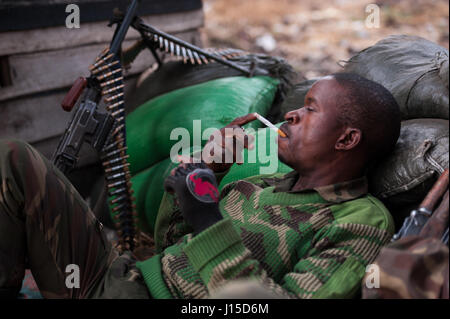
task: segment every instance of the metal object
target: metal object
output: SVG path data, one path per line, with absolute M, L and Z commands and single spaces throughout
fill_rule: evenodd
M 137 226 L 137 215 L 135 207 L 129 167 L 125 135 L 124 104 L 124 80 L 118 55 L 121 45 L 129 27 L 135 16 L 138 0 L 133 0 L 129 7 L 125 16 L 117 28 L 109 48 L 104 49 L 89 68 L 91 75 L 87 80 L 87 85 L 83 85 L 84 82 L 78 81 L 76 89 L 72 92 L 67 100 L 67 106 L 78 99 L 80 90 L 85 90 L 81 103 L 76 109 L 74 115 L 53 156 L 53 161 L 57 167 L 65 173 L 75 166 L 78 159 L 78 154 L 84 142 L 88 143 L 101 153 L 106 180 L 110 206 L 113 213 L 113 218 L 120 234 L 118 245 L 120 250 L 132 250 L 138 245 L 140 232 Z M 100 113 L 97 107 L 103 95 L 105 99 L 107 113 Z
M 428 220 L 421 230 L 419 235 L 423 237 L 433 237 L 438 239 L 442 239 L 445 235 L 446 229 L 448 229 L 449 221 L 449 192 L 448 189 L 441 201 L 440 205 L 436 208 L 432 216 Z
M 169 43 L 167 39 L 164 39 L 164 48 L 165 52 L 168 52 L 169 44 Z
M 174 53 L 174 44 L 172 41 L 170 44 L 170 52 L 172 56 Z
M 122 92 L 116 95 L 111 96 L 105 99 L 105 102 L 109 103 L 114 100 L 116 100 L 123 97 L 124 93 Z
M 435 207 L 444 194 L 448 190 L 449 180 L 449 169 L 446 169 L 441 175 L 420 205 L 418 209 L 411 212 L 410 216 L 406 218 L 399 232 L 394 235 L 391 241 L 395 241 L 403 237 L 414 235 L 419 235 L 424 227 L 433 215 L 433 211 Z M 448 213 L 448 205 L 447 207 L 447 215 Z M 447 196 L 447 202 L 448 200 L 448 194 Z M 448 227 L 448 221 L 447 224 Z
M 94 68 L 91 72 L 92 75 L 95 75 L 99 73 L 104 70 L 109 69 L 113 66 L 119 64 L 119 61 L 117 60 L 105 65 L 101 65 L 101 64 L 96 68 Z M 104 61 L 108 61 L 106 60 L 101 60 Z
M 122 85 L 119 85 L 115 87 L 105 90 L 103 90 L 101 94 L 104 95 L 109 94 L 116 91 L 121 90 L 124 88 L 125 84 L 120 84 Z
M 185 63 L 188 61 L 193 64 L 201 64 L 202 60 L 206 64 L 208 60 L 223 64 L 234 69 L 238 70 L 248 76 L 251 76 L 251 71 L 232 61 L 227 60 L 227 54 L 217 54 L 214 52 L 209 52 L 194 45 L 184 41 L 176 37 L 166 33 L 144 23 L 142 19 L 136 17 L 132 27 L 136 29 L 141 35 L 145 39 L 150 43 L 154 43 L 160 49 L 167 52 L 168 48 L 174 46 L 177 48 L 174 53 L 174 55 L 181 57 Z M 233 55 L 229 51 L 228 55 Z M 179 46 L 181 50 L 178 49 Z
M 117 77 L 119 78 L 115 78 L 115 79 L 104 82 L 103 81 L 100 85 L 102 88 L 110 85 L 120 81 L 123 81 L 123 77 Z
M 123 71 L 120 68 L 113 71 L 109 72 L 97 77 L 97 80 L 101 81 L 114 75 L 118 73 L 118 72 L 122 72 Z
M 120 101 L 111 105 L 107 105 L 106 108 L 109 112 L 110 111 L 122 105 L 123 103 L 124 105 L 124 101 L 122 101 L 124 100 Z

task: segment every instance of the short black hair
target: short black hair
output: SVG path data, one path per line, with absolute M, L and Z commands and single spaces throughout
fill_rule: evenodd
M 368 151 L 369 161 L 380 159 L 392 151 L 400 135 L 401 119 L 401 115 L 399 106 L 392 94 L 386 88 L 380 84 L 353 73 L 336 73 L 331 75 L 344 90 L 336 99 L 337 106 L 341 111 L 338 120 L 344 125 L 350 126 L 360 129 L 362 132 L 363 143 Z

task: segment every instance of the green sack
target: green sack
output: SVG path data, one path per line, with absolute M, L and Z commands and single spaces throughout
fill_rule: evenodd
M 163 186 L 165 178 L 169 175 L 171 170 L 176 167 L 179 163 L 174 163 L 168 158 L 133 176 L 131 180 L 135 198 L 136 198 L 136 210 L 139 215 L 140 228 L 147 232 L 153 232 L 155 222 L 160 203 L 164 192 Z
M 170 151 L 177 140 L 170 140 L 171 131 L 176 128 L 184 128 L 189 131 L 192 143 L 193 120 L 201 120 L 202 130 L 209 128 L 221 128 L 228 124 L 235 118 L 253 112 L 257 112 L 264 115 L 269 110 L 275 95 L 279 81 L 265 76 L 251 77 L 237 77 L 223 78 L 184 88 L 162 95 L 147 102 L 128 115 L 126 120 L 128 153 L 130 157 L 130 168 L 132 175 L 148 168 L 156 163 L 169 157 Z M 249 123 L 248 127 L 260 128 L 260 123 L 256 121 Z M 200 144 L 205 145 L 206 140 L 202 140 Z
M 215 62 L 211 62 L 207 64 L 197 64 L 183 63 L 183 61 L 170 61 L 164 63 L 163 66 L 146 76 L 144 72 L 136 85 L 127 96 L 127 110 L 133 110 L 143 104 L 147 101 L 163 94 L 177 90 L 186 87 L 222 78 L 241 76 L 242 72 L 225 65 Z M 293 81 L 296 76 L 295 72 L 288 62 L 282 58 L 263 54 L 247 53 L 241 50 L 227 49 L 230 52 L 240 52 L 240 56 L 229 58 L 234 63 L 245 69 L 251 69 L 253 76 L 268 76 L 280 80 L 276 100 L 272 105 L 272 109 L 277 108 L 279 103 L 283 100 Z

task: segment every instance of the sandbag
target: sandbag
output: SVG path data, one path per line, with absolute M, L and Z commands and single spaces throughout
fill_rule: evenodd
M 321 78 L 316 79 L 312 79 L 303 81 L 294 85 L 287 95 L 283 102 L 281 103 L 278 114 L 275 116 L 268 115 L 269 120 L 276 123 L 284 121 L 284 115 L 290 111 L 295 110 L 304 106 L 304 100 L 307 93 L 311 88 L 315 82 Z
M 449 101 L 448 78 L 449 67 L 448 60 L 448 50 L 430 41 L 416 36 L 396 35 L 386 38 L 363 50 L 344 63 L 343 72 L 355 73 L 379 83 L 385 87 L 392 93 L 400 107 L 403 120 L 419 118 L 434 118 L 449 119 Z
M 201 120 L 202 131 L 207 128 L 221 128 L 228 124 L 237 117 L 253 112 L 257 112 L 263 115 L 267 112 L 271 105 L 275 95 L 279 81 L 265 76 L 252 77 L 254 78 L 240 77 L 234 77 L 219 79 L 183 88 L 163 95 L 149 101 L 128 115 L 126 119 L 128 153 L 130 157 L 130 170 L 133 175 L 147 168 L 160 161 L 169 157 L 171 148 L 178 140 L 170 140 L 171 131 L 176 128 L 184 128 L 188 130 L 191 138 L 191 146 L 193 142 L 193 120 Z M 262 125 L 256 120 L 247 126 L 256 128 Z M 201 140 L 202 147 L 207 140 Z
M 163 186 L 165 179 L 178 164 L 171 161 L 170 158 L 164 160 L 133 176 L 131 180 L 135 198 L 136 210 L 139 216 L 139 225 L 141 229 L 149 233 L 153 233 L 156 218 L 159 207 L 164 191 Z
M 242 72 L 216 62 L 211 62 L 207 64 L 193 65 L 189 63 L 185 64 L 181 61 L 172 61 L 165 63 L 161 67 L 147 76 L 139 80 L 136 86 L 127 98 L 127 111 L 131 111 L 149 100 L 161 95 L 181 88 L 206 82 L 217 79 L 238 76 L 243 76 Z M 281 102 L 287 92 L 291 87 L 295 77 L 295 73 L 291 65 L 287 63 L 284 59 L 261 54 L 253 54 L 244 52 L 239 50 L 227 49 L 226 51 L 236 52 L 242 55 L 230 58 L 231 61 L 247 69 L 252 69 L 252 76 L 268 76 L 279 80 L 279 84 L 276 98 L 274 102 Z
M 380 199 L 390 207 L 401 207 L 413 203 L 419 203 L 426 195 L 439 176 L 449 166 L 449 121 L 440 119 L 416 119 L 402 122 L 400 137 L 394 150 L 389 156 L 378 164 L 369 174 L 369 188 L 371 193 Z

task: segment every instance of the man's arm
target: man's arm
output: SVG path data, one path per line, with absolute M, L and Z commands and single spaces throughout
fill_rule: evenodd
M 230 280 L 241 279 L 254 279 L 259 281 L 272 292 L 283 297 L 294 298 L 350 298 L 358 291 L 365 272 L 366 265 L 373 261 L 381 248 L 390 239 L 391 233 L 371 226 L 351 223 L 341 224 L 333 223 L 321 229 L 315 236 L 312 242 L 312 246 L 307 257 L 300 259 L 293 268 L 292 272 L 286 273 L 281 282 L 277 283 L 269 277 L 259 262 L 252 257 L 251 253 L 243 244 L 239 235 L 234 229 L 230 219 L 224 219 L 193 238 L 186 246 L 184 250 L 194 268 L 199 272 L 211 295 Z
M 228 172 L 231 167 L 237 160 L 241 151 L 245 148 L 252 148 L 253 137 L 246 134 L 247 133 L 240 127 L 256 119 L 254 112 L 235 119 L 229 124 L 211 136 L 204 150 L 199 154 L 195 154 L 192 156 L 196 158 L 201 157 L 203 162 L 201 165 L 208 167 L 213 173 L 215 177 L 215 188 L 219 184 L 222 179 Z M 199 204 L 198 199 L 183 196 L 177 200 L 173 193 L 165 192 L 161 202 L 155 227 L 155 240 L 157 251 L 160 251 L 169 246 L 175 243 L 185 235 L 194 231 L 193 227 L 184 220 L 181 207 L 187 211 L 192 210 L 182 206 L 192 206 L 192 204 Z M 186 158 L 179 156 L 180 166 L 171 171 L 171 176 L 175 175 L 181 166 L 194 163 L 193 158 Z M 185 187 L 178 185 L 182 180 L 175 181 L 169 175 L 168 180 L 172 179 L 171 186 L 173 192 L 177 187 L 179 192 L 183 193 Z M 226 153 L 231 153 L 232 162 L 226 162 Z M 230 136 L 226 129 L 233 129 Z M 205 214 L 212 209 L 205 207 Z M 196 207 L 197 215 L 199 214 L 200 207 Z M 205 218 L 200 215 L 200 222 Z M 180 199 L 184 202 L 184 205 L 179 203 Z M 187 172 L 181 175 L 187 175 Z M 214 153 L 218 150 L 218 154 Z
M 176 243 L 184 236 L 192 232 L 192 227 L 185 222 L 183 218 L 177 202 L 174 195 L 167 192 L 164 192 L 160 205 L 157 218 L 155 224 L 154 238 L 157 252 L 160 252 L 169 246 Z

